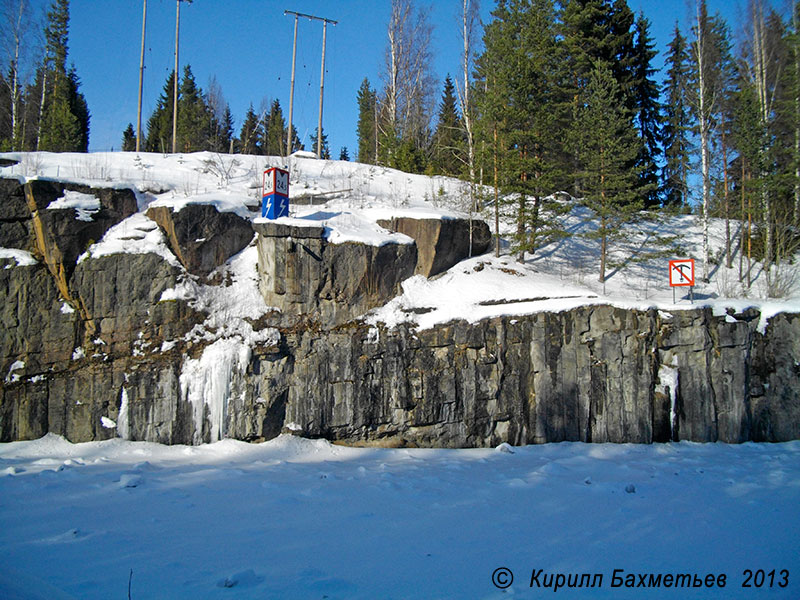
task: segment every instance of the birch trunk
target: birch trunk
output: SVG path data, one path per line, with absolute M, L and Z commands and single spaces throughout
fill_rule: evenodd
M 710 163 L 709 159 L 710 111 L 707 86 L 707 62 L 705 52 L 707 24 L 707 19 L 705 13 L 705 3 L 702 1 L 697 3 L 697 40 L 695 46 L 695 57 L 697 69 L 698 85 L 698 114 L 701 149 L 702 197 L 702 273 L 703 282 L 708 280 L 708 208 L 710 192 Z

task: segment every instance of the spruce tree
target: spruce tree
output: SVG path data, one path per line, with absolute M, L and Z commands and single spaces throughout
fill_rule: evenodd
M 67 75 L 67 91 L 70 110 L 77 120 L 79 125 L 80 131 L 77 144 L 75 150 L 83 152 L 88 152 L 90 115 L 87 103 L 83 94 L 79 92 L 80 81 L 73 65 L 70 69 Z
M 291 131 L 291 153 L 301 150 L 306 149 L 300 140 L 296 127 L 292 124 Z M 284 127 L 284 141 L 288 130 Z
M 195 152 L 210 149 L 211 114 L 203 96 L 202 90 L 197 86 L 190 66 L 186 64 L 179 89 L 178 103 L 177 144 L 178 150 L 184 152 Z
M 661 176 L 664 205 L 673 208 L 688 208 L 688 176 L 691 146 L 690 139 L 692 124 L 688 95 L 689 75 L 689 59 L 686 39 L 681 33 L 676 22 L 672 39 L 668 46 L 666 58 L 667 74 L 664 85 L 664 90 L 666 98 L 664 119 L 663 138 L 664 155 L 665 161 Z
M 1 72 L 0 74 L 0 151 L 8 151 L 12 150 L 15 136 L 11 122 L 12 104 L 11 94 L 9 93 L 10 87 L 7 83 Z
M 156 152 L 167 153 L 171 147 L 173 104 L 173 96 L 175 72 L 173 71 L 169 75 L 163 87 L 155 109 L 149 118 L 147 124 L 147 135 L 145 141 L 145 150 L 149 152 Z
M 39 148 L 44 151 L 58 152 L 87 151 L 87 140 L 80 121 L 73 112 L 70 105 L 70 91 L 67 87 L 68 79 L 59 76 L 48 104 L 43 116 L 42 129 Z
M 122 151 L 127 152 L 135 151 L 136 145 L 136 136 L 134 128 L 132 124 L 133 123 L 129 123 L 123 133 L 123 138 L 121 147 Z
M 567 82 L 572 97 L 580 97 L 580 92 L 587 84 L 596 64 L 600 62 L 610 70 L 620 89 L 622 99 L 629 111 L 635 109 L 635 101 L 633 91 L 634 73 L 636 60 L 634 46 L 634 15 L 624 0 L 564 0 L 562 14 L 562 32 L 571 78 Z
M 231 144 L 234 138 L 234 122 L 230 107 L 227 103 L 221 119 L 218 125 L 217 133 L 216 150 L 222 152 L 231 152 Z
M 45 103 L 39 105 L 41 118 L 38 122 L 38 150 L 88 152 L 89 128 L 89 111 L 84 97 L 79 90 L 80 81 L 73 67 L 67 70 L 69 19 L 69 0 L 53 0 L 47 13 L 47 21 L 45 29 L 46 49 L 46 59 L 41 77 L 42 93 Z
M 433 136 L 433 152 L 432 165 L 434 173 L 455 176 L 462 170 L 463 162 L 460 157 L 464 152 L 465 137 L 457 107 L 454 85 L 449 73 L 446 77 L 439 107 L 437 126 Z
M 358 122 L 357 126 L 358 148 L 357 160 L 362 163 L 369 164 L 377 164 L 377 141 L 376 137 L 377 119 L 377 95 L 375 90 L 371 89 L 369 80 L 364 78 L 358 92 L 357 99 L 359 110 Z
M 339 158 L 340 161 L 350 161 L 349 153 L 348 150 L 347 146 L 343 146 L 340 151 Z
M 635 165 L 639 174 L 638 190 L 643 199 L 646 208 L 654 208 L 661 205 L 659 190 L 659 177 L 657 161 L 661 152 L 662 132 L 662 123 L 661 106 L 659 102 L 659 86 L 653 79 L 656 70 L 651 67 L 651 61 L 657 55 L 649 30 L 650 23 L 641 13 L 635 22 L 636 38 L 634 47 L 633 94 L 636 124 L 639 131 L 640 147 Z
M 271 156 L 284 156 L 288 153 L 285 150 L 286 141 L 287 137 L 286 132 L 286 122 L 283 115 L 279 100 L 275 99 L 271 105 L 269 114 L 266 120 L 265 133 L 265 141 L 263 149 L 263 153 Z
M 327 135 L 325 133 L 323 127 L 322 135 L 321 154 L 319 158 L 328 160 L 330 157 L 330 152 Z M 316 127 L 313 134 L 311 134 L 311 143 L 312 151 L 316 153 L 318 145 L 317 130 Z
M 243 154 L 254 155 L 260 154 L 258 142 L 263 135 L 263 127 L 251 103 L 245 116 L 239 136 L 238 151 Z
M 761 162 L 763 158 L 761 144 L 763 138 L 758 99 L 755 87 L 744 75 L 740 74 L 733 99 L 733 107 L 734 115 L 732 131 L 732 144 L 738 156 L 732 169 L 741 220 L 740 239 L 739 281 L 749 288 L 752 281 L 752 264 L 754 249 L 753 241 L 755 230 L 758 226 L 758 216 L 760 205 L 762 180 L 760 176 L 763 170 Z
M 586 104 L 578 111 L 573 141 L 581 166 L 583 201 L 596 215 L 597 229 L 589 235 L 600 240 L 599 282 L 605 282 L 609 255 L 614 241 L 625 236 L 625 227 L 642 207 L 641 199 L 636 190 L 638 172 L 630 167 L 639 152 L 639 141 L 628 110 L 623 101 L 623 93 L 611 71 L 599 61 L 590 75 L 586 91 Z

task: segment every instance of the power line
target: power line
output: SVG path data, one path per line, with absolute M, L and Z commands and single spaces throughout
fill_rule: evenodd
M 312 20 L 318 20 L 323 21 L 323 35 L 320 86 L 319 113 L 317 136 L 317 154 L 321 157 L 322 133 L 322 118 L 325 63 L 325 51 L 327 24 L 331 23 L 336 26 L 337 21 L 325 18 L 293 11 L 285 10 L 284 15 L 292 13 L 295 17 L 291 81 L 289 111 L 289 118 L 287 138 L 287 156 L 291 154 L 292 130 L 293 104 L 297 35 L 298 18 L 303 17 Z

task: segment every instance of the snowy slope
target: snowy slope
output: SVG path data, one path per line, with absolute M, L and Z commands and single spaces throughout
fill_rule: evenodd
M 680 443 L 648 446 L 567 443 L 494 450 L 355 449 L 286 436 L 258 445 L 228 440 L 200 447 L 168 446 L 117 440 L 73 445 L 51 434 L 37 441 L 0 444 L 0 598 L 125 598 L 130 577 L 132 599 L 263 598 L 300 599 L 399 599 L 404 598 L 483 599 L 551 597 L 553 588 L 529 588 L 533 570 L 549 574 L 602 573 L 602 585 L 593 589 L 560 589 L 557 598 L 787 599 L 800 597 L 800 443 L 738 445 Z M 725 589 L 612 589 L 614 569 L 628 573 L 727 575 Z M 745 569 L 777 570 L 772 588 L 742 588 Z M 514 572 L 514 583 L 504 593 L 493 586 L 491 574 L 502 566 Z M 778 586 L 783 569 L 789 571 L 787 588 Z
M 497 260 L 488 255 L 454 268 L 439 282 L 425 282 L 416 278 L 406 283 L 403 296 L 369 317 L 392 324 L 409 317 L 411 308 L 436 308 L 417 319 L 420 326 L 429 326 L 457 317 L 473 320 L 495 315 L 568 308 L 580 303 L 606 302 L 626 307 L 674 309 L 709 304 L 721 313 L 728 307 L 761 306 L 768 315 L 783 310 L 800 311 L 800 278 L 796 264 L 786 266 L 781 273 L 790 283 L 784 299 L 768 300 L 760 264 L 751 265 L 752 288 L 746 289 L 739 281 L 740 256 L 734 253 L 733 270 L 724 267 L 724 221 L 715 218 L 710 224 L 710 250 L 715 259 L 709 267 L 709 283 L 700 283 L 702 236 L 698 217 L 685 215 L 643 221 L 630 227 L 623 241 L 613 246 L 606 284 L 598 283 L 599 243 L 581 235 L 597 227 L 590 212 L 575 203 L 562 225 L 572 236 L 541 249 L 522 264 L 506 254 Z M 466 183 L 445 177 L 414 175 L 376 166 L 348 162 L 315 160 L 302 155 L 285 158 L 200 153 L 184 155 L 119 153 L 83 154 L 7 153 L 0 156 L 20 163 L 0 169 L 0 176 L 24 178 L 44 177 L 102 186 L 131 186 L 137 191 L 141 211 L 152 205 L 168 205 L 177 210 L 189 203 L 207 203 L 252 219 L 258 219 L 262 170 L 273 165 L 290 169 L 290 199 L 314 201 L 314 205 L 291 204 L 290 224 L 323 225 L 331 242 L 358 241 L 378 245 L 390 242 L 409 242 L 407 237 L 383 231 L 375 221 L 398 216 L 445 218 L 465 215 Z M 88 252 L 94 255 L 117 251 L 164 253 L 155 235 L 139 240 L 123 234 L 132 229 L 148 230 L 143 215 L 136 215 L 117 227 Z M 669 258 L 697 258 L 697 284 L 690 299 L 688 288 L 678 288 L 675 295 L 667 282 Z M 86 215 L 86 198 L 73 198 L 77 216 Z M 24 262 L 28 258 L 0 248 L 0 255 L 14 255 Z M 500 230 L 510 234 L 513 224 L 504 220 Z M 731 234 L 738 240 L 739 228 L 734 221 Z M 483 216 L 492 224 L 491 206 Z

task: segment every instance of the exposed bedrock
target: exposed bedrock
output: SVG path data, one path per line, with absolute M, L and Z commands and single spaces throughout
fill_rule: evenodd
M 232 343 L 229 355 L 205 354 L 211 348 L 178 346 L 167 351 L 134 355 L 99 354 L 71 362 L 64 370 L 31 377 L 26 367 L 18 381 L 8 377 L 0 395 L 0 434 L 3 440 L 29 438 L 51 431 L 77 441 L 119 436 L 168 443 L 197 443 L 227 437 L 250 440 L 269 439 L 283 431 L 352 443 L 461 447 L 566 441 L 651 443 L 678 440 L 705 442 L 781 441 L 800 438 L 800 314 L 779 314 L 771 318 L 764 334 L 758 332 L 759 314 L 753 310 L 726 317 L 701 308 L 667 315 L 654 311 L 634 311 L 605 306 L 589 306 L 562 312 L 490 319 L 473 324 L 459 321 L 415 333 L 403 325 L 390 330 L 352 322 L 325 332 L 298 327 L 276 331 L 274 341 L 248 349 Z M 104 426 L 105 419 L 115 422 L 116 430 Z
M 418 256 L 415 273 L 429 277 L 445 271 L 467 257 L 480 255 L 486 252 L 492 239 L 488 225 L 481 219 L 470 220 L 464 219 L 422 219 L 398 217 L 387 220 L 379 220 L 378 224 L 391 231 L 405 234 L 414 239 L 418 249 Z
M 170 248 L 181 263 L 190 273 L 197 275 L 207 275 L 249 244 L 253 237 L 253 230 L 249 221 L 231 212 L 219 212 L 215 206 L 206 204 L 189 204 L 177 210 L 167 206 L 149 207 L 146 212 L 147 216 L 157 223 L 166 236 Z
M 416 333 L 402 326 L 388 331 L 354 324 L 320 338 L 306 333 L 285 333 L 281 351 L 253 357 L 248 373 L 240 379 L 245 398 L 252 397 L 254 402 L 235 411 L 253 415 L 259 408 L 263 425 L 274 432 L 276 415 L 283 417 L 284 427 L 297 433 L 344 441 L 459 447 L 567 441 L 648 443 L 675 440 L 740 442 L 789 440 L 800 438 L 800 315 L 779 314 L 771 319 L 764 335 L 758 332 L 759 314 L 753 310 L 733 316 L 714 316 L 709 310 L 697 309 L 668 315 L 657 311 L 634 311 L 605 306 L 588 306 L 564 312 L 497 318 L 470 324 L 460 321 Z M 257 420 L 250 419 L 249 429 L 241 430 L 241 422 L 228 424 L 234 437 L 258 437 Z
M 4 247 L 32 253 L 7 252 L 0 260 L 0 441 L 35 438 L 52 431 L 76 442 L 120 437 L 174 444 L 210 442 L 225 437 L 250 440 L 269 439 L 285 431 L 349 443 L 461 447 L 565 441 L 650 443 L 674 440 L 741 442 L 800 440 L 800 313 L 779 313 L 767 319 L 756 308 L 716 315 L 709 307 L 667 312 L 596 305 L 555 312 L 493 318 L 474 323 L 455 321 L 417 332 L 406 324 L 391 328 L 367 325 L 357 317 L 395 295 L 404 279 L 420 270 L 419 242 L 378 246 L 327 243 L 323 228 L 271 228 L 257 224 L 260 289 L 268 304 L 283 311 L 251 319 L 211 314 L 190 296 L 195 285 L 185 250 L 196 243 L 198 272 L 204 274 L 249 237 L 247 227 L 231 226 L 242 233 L 237 243 L 200 246 L 202 239 L 224 238 L 226 217 L 215 211 L 204 216 L 219 221 L 210 229 L 190 230 L 172 251 L 184 253 L 184 265 L 164 252 L 82 255 L 87 245 L 136 208 L 132 191 L 72 190 L 101 199 L 88 221 L 77 219 L 74 209 L 47 209 L 67 188 L 67 184 L 0 182 L 0 226 Z M 208 284 L 226 286 L 225 278 Z
M 278 308 L 284 315 L 284 323 L 291 324 L 302 318 L 310 317 L 326 328 L 347 322 L 375 307 L 383 305 L 399 292 L 402 281 L 413 275 L 417 259 L 417 246 L 409 243 L 389 243 L 379 246 L 350 242 L 335 244 L 327 242 L 324 227 L 299 227 L 267 222 L 258 222 L 253 225 L 258 235 L 258 266 L 260 278 L 260 291 L 267 305 Z

